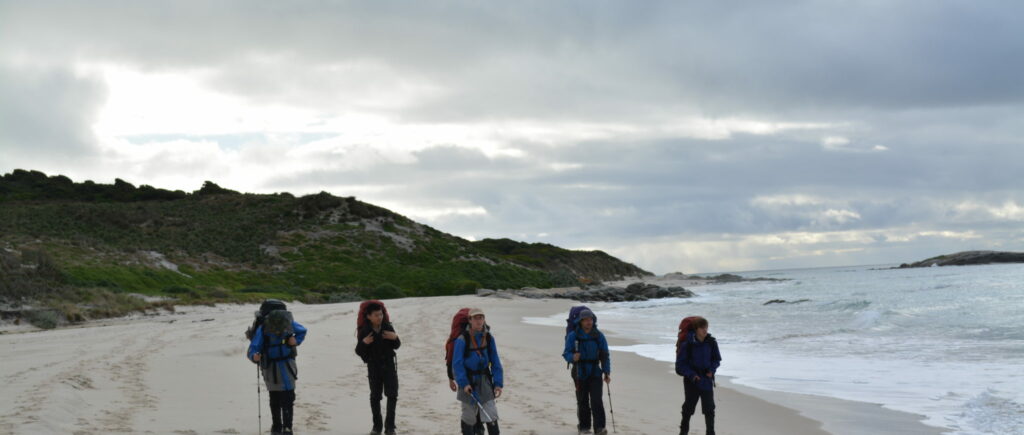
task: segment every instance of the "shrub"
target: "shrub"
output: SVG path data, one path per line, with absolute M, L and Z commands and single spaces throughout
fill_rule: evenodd
M 482 287 L 480 283 L 476 281 L 470 280 L 457 280 L 452 283 L 453 293 L 456 294 L 472 294 L 478 289 Z
M 392 284 L 388 283 L 384 283 L 375 288 L 370 296 L 381 299 L 391 299 L 400 298 L 404 296 L 404 292 L 398 287 Z
M 45 309 L 47 310 L 34 310 L 25 312 L 24 315 L 25 319 L 34 326 L 44 329 L 53 329 L 60 323 L 59 320 L 60 317 L 56 310 Z

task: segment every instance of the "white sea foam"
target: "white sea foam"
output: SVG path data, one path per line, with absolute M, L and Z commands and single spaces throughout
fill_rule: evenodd
M 734 378 L 734 382 L 762 389 L 819 395 L 880 404 L 892 409 L 925 415 L 927 424 L 947 428 L 958 434 L 1024 434 L 1024 288 L 1024 265 L 985 266 L 876 270 L 865 267 L 761 272 L 746 275 L 791 278 L 783 282 L 754 282 L 698 287 L 696 298 L 591 305 L 606 333 L 630 337 L 644 344 L 616 348 L 663 361 L 673 361 L 676 328 L 681 317 L 700 313 L 709 319 L 711 332 L 719 340 L 724 360 L 720 373 Z M 563 315 L 542 319 L 533 319 L 533 323 L 564 325 Z M 802 303 L 763 305 L 771 299 L 810 300 Z

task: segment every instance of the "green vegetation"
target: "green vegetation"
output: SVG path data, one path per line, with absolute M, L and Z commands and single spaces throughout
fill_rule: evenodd
M 255 302 L 267 297 L 321 303 L 370 298 L 467 294 L 482 288 L 504 288 L 570 286 L 582 282 L 647 273 L 599 251 L 571 251 L 545 244 L 526 244 L 502 238 L 471 242 L 417 223 L 388 210 L 347 197 L 337 197 L 324 192 L 297 198 L 287 193 L 269 195 L 243 194 L 206 182 L 200 190 L 190 193 L 135 186 L 118 179 L 113 185 L 72 182 L 69 178 L 16 169 L 0 179 L 0 303 L 35 310 L 30 320 L 41 325 L 68 322 L 171 306 L 175 303 Z

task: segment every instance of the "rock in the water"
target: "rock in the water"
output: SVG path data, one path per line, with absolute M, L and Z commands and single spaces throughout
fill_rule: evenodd
M 975 265 L 999 263 L 1024 263 L 1024 253 L 1016 252 L 992 251 L 965 251 L 952 254 L 939 256 L 909 264 L 905 263 L 901 264 L 898 268 L 913 268 L 924 267 L 964 265 Z

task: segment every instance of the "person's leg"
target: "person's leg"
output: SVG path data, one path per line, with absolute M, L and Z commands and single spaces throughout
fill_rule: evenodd
M 382 376 L 380 368 L 371 362 L 367 366 L 370 391 L 370 404 L 372 416 L 372 433 L 379 434 L 383 429 L 383 420 L 380 403 L 383 396 L 384 384 L 384 380 Z
M 281 415 L 282 403 L 282 391 L 270 391 L 269 394 L 272 422 L 271 433 L 276 435 L 281 433 L 282 427 Z
M 477 408 L 475 404 L 471 402 L 460 402 L 461 410 L 461 414 L 460 421 L 463 435 L 473 435 L 477 432 L 475 427 L 479 422 L 477 416 Z
M 292 432 L 293 410 L 296 394 L 295 390 L 282 392 L 282 428 L 284 433 L 289 434 Z
M 591 425 L 590 392 L 589 394 L 590 384 L 585 380 L 578 380 L 576 384 L 578 387 L 576 392 L 578 420 L 578 428 L 579 432 L 590 431 Z
M 698 400 L 700 396 L 699 390 L 695 384 L 689 379 L 684 379 L 684 390 L 685 398 L 682 407 L 682 419 L 680 427 L 680 435 L 686 435 L 689 431 L 689 424 L 691 416 L 694 414 Z
M 700 393 L 700 399 L 702 410 L 704 416 L 706 428 L 706 435 L 715 435 L 715 426 L 714 422 L 715 418 L 715 406 L 713 394 L 713 390 L 702 390 Z
M 606 420 L 605 411 L 603 407 L 603 379 L 599 374 L 589 379 L 590 386 L 589 391 L 589 398 L 592 416 L 593 416 L 593 426 L 595 434 L 606 427 Z
M 384 374 L 384 383 L 383 381 L 384 392 L 387 397 L 387 410 L 386 419 L 384 425 L 385 432 L 390 433 L 394 433 L 396 428 L 395 420 L 398 395 L 398 384 L 397 371 L 393 364 L 389 364 Z

